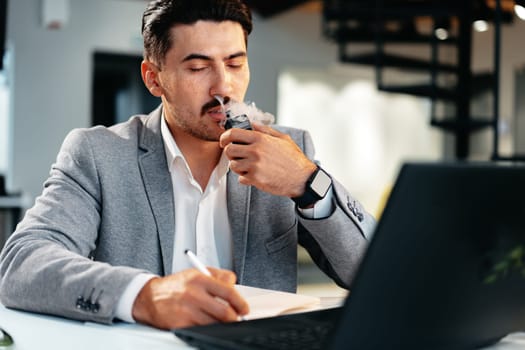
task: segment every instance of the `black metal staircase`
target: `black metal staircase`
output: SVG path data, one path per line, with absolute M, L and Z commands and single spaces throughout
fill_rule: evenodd
M 501 0 L 495 0 L 495 4 L 492 8 L 483 0 L 324 0 L 323 15 L 323 35 L 339 44 L 339 58 L 341 62 L 357 64 L 373 65 L 376 69 L 377 86 L 379 90 L 396 93 L 403 93 L 431 99 L 433 106 L 431 120 L 431 124 L 455 135 L 455 156 L 459 159 L 466 159 L 469 155 L 470 134 L 481 129 L 492 128 L 494 141 L 492 159 L 498 159 L 499 89 L 500 24 L 512 21 L 512 14 L 502 10 Z M 479 18 L 494 24 L 494 66 L 491 72 L 476 73 L 472 72 L 472 23 Z M 426 74 L 426 80 L 422 83 L 407 85 L 385 82 L 384 76 L 387 69 L 395 69 Z M 387 46 L 393 44 L 427 45 L 430 49 L 430 56 L 424 59 L 388 52 Z M 491 92 L 493 109 L 489 117 L 472 116 L 471 102 L 474 97 L 487 91 Z M 439 59 L 440 51 L 445 46 L 456 53 L 453 62 L 443 62 Z M 374 46 L 370 52 L 352 53 L 352 44 L 370 43 Z M 433 31 L 445 25 L 454 26 L 448 37 L 437 38 Z M 425 33 L 420 33 L 417 28 L 418 21 L 426 21 L 431 24 L 432 31 Z M 437 115 L 435 106 L 438 102 L 447 104 L 448 115 Z

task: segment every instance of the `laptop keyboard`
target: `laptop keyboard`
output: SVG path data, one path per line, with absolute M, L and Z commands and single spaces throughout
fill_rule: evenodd
M 326 349 L 334 331 L 342 308 L 335 308 L 287 315 L 232 323 L 216 324 L 178 329 L 174 330 L 175 335 L 189 344 L 200 349 L 208 349 L 265 350 L 293 350 Z
M 324 324 L 301 327 L 300 329 L 296 328 L 283 329 L 276 331 L 269 331 L 264 334 L 251 335 L 238 339 L 239 343 L 249 346 L 254 349 L 263 349 L 288 350 L 301 349 L 299 350 L 319 349 L 323 348 L 324 341 L 333 327 L 333 324 L 324 323 Z

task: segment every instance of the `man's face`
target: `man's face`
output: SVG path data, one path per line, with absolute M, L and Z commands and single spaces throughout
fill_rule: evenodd
M 237 101 L 243 101 L 249 82 L 249 70 L 244 33 L 240 24 L 232 21 L 215 22 L 211 21 L 199 21 L 191 25 L 176 25 L 171 29 L 172 41 L 172 47 L 167 53 L 162 67 L 151 66 L 157 71 L 151 76 L 155 79 L 156 87 L 152 89 L 147 83 L 148 75 L 144 76 L 143 66 L 143 76 L 150 90 L 153 94 L 162 98 L 166 119 L 171 131 L 175 135 L 181 134 L 190 135 L 199 139 L 210 141 L 217 141 L 224 130 L 220 125 L 224 115 L 214 96 L 228 97 Z

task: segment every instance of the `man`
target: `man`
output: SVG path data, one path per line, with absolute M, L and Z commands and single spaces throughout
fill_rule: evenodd
M 151 2 L 143 16 L 144 58 L 141 69 L 144 82 L 151 93 L 161 98 L 161 106 L 147 116 L 137 116 L 124 123 L 109 128 L 97 127 L 72 131 L 64 142 L 43 191 L 7 243 L 1 255 L 0 301 L 6 306 L 85 320 L 109 323 L 116 319 L 140 322 L 164 329 L 222 321 L 233 321 L 248 311 L 246 303 L 234 288 L 234 283 L 290 291 L 296 290 L 297 242 L 305 247 L 319 266 L 341 286 L 348 287 L 366 247 L 366 235 L 371 232 L 374 221 L 337 181 L 332 179 L 312 161 L 313 147 L 309 134 L 302 130 L 254 125 L 254 130 L 232 129 L 225 131 L 222 126 L 225 116 L 215 97 L 243 102 L 249 79 L 247 39 L 252 27 L 250 10 L 239 0 L 159 0 Z M 183 253 L 189 247 L 210 267 L 211 278 L 191 267 Z

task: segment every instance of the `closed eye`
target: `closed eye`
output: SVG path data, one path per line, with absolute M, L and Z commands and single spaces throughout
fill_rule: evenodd
M 203 71 L 208 67 L 191 67 L 188 69 L 192 72 L 198 72 Z
M 227 61 L 226 64 L 229 68 L 236 69 L 238 69 L 243 68 L 246 63 L 246 59 L 243 57 L 237 57 L 237 58 Z

